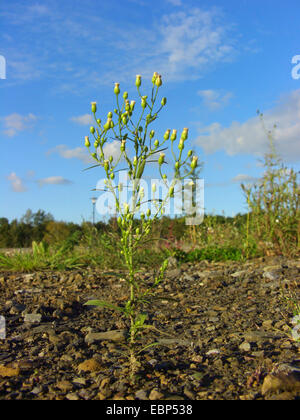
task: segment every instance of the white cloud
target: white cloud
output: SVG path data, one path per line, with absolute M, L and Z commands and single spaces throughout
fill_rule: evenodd
M 214 111 L 226 106 L 233 95 L 231 92 L 226 92 L 214 90 L 200 90 L 196 93 L 203 98 L 204 104 L 206 106 L 211 110 Z
M 47 154 L 48 155 L 55 153 L 58 153 L 62 157 L 66 159 L 71 159 L 75 158 L 81 161 L 86 164 L 95 164 L 94 160 L 89 154 L 86 147 L 79 147 L 72 149 L 68 149 L 66 145 L 59 145 L 54 148 L 48 151 Z M 105 159 L 107 159 L 111 156 L 113 156 L 114 161 L 117 161 L 120 155 L 120 141 L 116 140 L 105 144 L 103 148 Z
M 249 175 L 243 174 L 239 174 L 234 177 L 231 181 L 235 183 L 252 183 L 256 181 L 257 181 L 258 178 Z
M 61 176 L 53 176 L 51 177 L 40 179 L 37 181 L 40 187 L 44 186 L 45 185 L 68 185 L 72 183 L 73 182 Z
M 88 114 L 86 114 L 79 116 L 75 117 L 71 117 L 70 120 L 80 125 L 90 125 L 94 123 L 94 119 L 93 119 L 92 115 Z
M 115 81 L 123 82 L 139 73 L 150 79 L 155 70 L 163 75 L 165 81 L 188 80 L 200 78 L 214 66 L 223 61 L 231 60 L 236 52 L 236 47 L 232 25 L 227 23 L 219 8 L 204 9 L 188 7 L 180 0 L 168 0 L 171 5 L 181 7 L 170 13 L 162 14 L 160 18 L 145 26 L 142 19 L 128 19 L 126 32 L 114 20 L 95 15 L 89 5 L 84 8 L 75 4 L 71 14 L 61 5 L 54 7 L 37 5 L 29 7 L 20 3 L 17 13 L 13 6 L 0 7 L 0 11 L 10 26 L 17 26 L 18 36 L 6 41 L 3 50 L 9 60 L 11 72 L 11 83 L 15 82 L 23 83 L 28 80 L 52 77 L 55 81 L 56 91 L 70 91 L 74 93 L 108 83 L 112 86 Z M 101 31 L 95 31 L 95 27 L 101 27 Z M 83 23 L 90 22 L 90 26 Z
M 27 189 L 23 182 L 21 178 L 17 176 L 15 172 L 12 172 L 11 174 L 7 176 L 7 179 L 11 182 L 11 186 L 14 192 L 23 192 L 27 191 Z
M 46 155 L 49 155 L 53 153 L 57 153 L 62 157 L 66 159 L 71 159 L 75 158 L 80 160 L 81 161 L 86 164 L 90 164 L 94 162 L 93 160 L 88 153 L 86 148 L 84 147 L 79 147 L 72 149 L 68 149 L 66 145 L 59 145 L 54 148 L 48 151 Z
M 203 148 L 206 153 L 213 153 L 220 150 L 224 150 L 228 155 L 247 154 L 251 154 L 257 156 L 261 156 L 268 151 L 269 143 L 266 133 L 259 118 L 256 116 L 242 123 L 233 121 L 229 127 L 224 127 L 220 124 L 216 122 L 206 127 L 199 129 L 200 134 L 194 143 Z M 276 106 L 264 112 L 264 123 L 267 130 L 272 130 L 275 123 L 277 127 L 274 132 L 274 144 L 277 151 L 284 160 L 291 161 L 295 161 L 300 160 L 300 89 L 281 97 Z
M 114 141 L 110 143 L 106 143 L 103 149 L 105 159 L 107 159 L 111 156 L 113 157 L 114 161 L 117 161 L 119 158 L 121 152 L 120 151 L 120 141 L 116 140 L 114 140 Z
M 16 135 L 20 132 L 32 128 L 37 119 L 37 118 L 34 114 L 30 113 L 26 116 L 21 115 L 17 113 L 13 113 L 5 117 L 1 117 L 1 120 L 3 124 L 5 129 L 3 132 L 6 136 L 11 137 L 15 136 Z

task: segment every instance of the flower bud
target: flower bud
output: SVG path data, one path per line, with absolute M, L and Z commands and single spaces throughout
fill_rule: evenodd
M 161 105 L 164 106 L 165 106 L 167 102 L 167 98 L 165 97 L 163 97 L 161 101 Z
M 121 85 L 119 83 L 115 83 L 114 92 L 116 95 L 119 95 L 120 91 L 119 85 Z
M 181 139 L 185 141 L 187 139 L 188 135 L 188 128 L 184 128 L 182 133 L 181 135 Z
M 178 130 L 174 129 L 172 131 L 171 137 L 171 141 L 175 141 L 177 136 L 177 131 Z
M 107 118 L 109 118 L 111 119 L 113 117 L 113 113 L 110 111 L 109 113 L 108 111 Z
M 140 233 L 140 229 L 138 228 L 137 227 L 135 233 L 136 231 L 136 235 L 139 235 Z
M 155 84 L 156 79 L 158 75 L 157 71 L 156 73 L 155 71 L 152 78 L 152 83 Z
M 174 196 L 174 188 L 172 185 L 169 190 L 169 194 L 171 198 L 172 197 Z
M 151 213 L 151 210 L 149 209 L 148 208 L 146 213 L 147 217 L 150 217 Z
M 88 136 L 85 136 L 85 145 L 86 147 L 90 147 L 90 143 L 89 138 Z
M 133 165 L 136 166 L 137 164 L 137 156 L 134 156 L 133 161 Z
M 187 155 L 188 155 L 189 158 L 192 154 L 194 152 L 191 150 L 189 150 Z
M 154 142 L 154 146 L 157 148 L 159 145 L 159 141 L 156 139 Z
M 184 142 L 182 138 L 181 139 L 178 145 L 178 149 L 182 151 L 184 148 Z
M 158 160 L 158 164 L 161 165 L 164 163 L 164 159 L 165 155 L 164 153 L 160 153 L 160 156 Z
M 113 156 L 110 156 L 109 158 L 109 162 L 112 163 L 113 161 Z
M 103 126 L 106 131 L 111 128 L 111 124 L 112 120 L 111 118 L 108 118 L 106 123 L 103 125 L 105 126 Z
M 144 196 L 144 189 L 145 188 L 141 187 L 139 193 L 139 194 L 141 198 L 141 200 Z
M 164 135 L 164 139 L 167 140 L 168 140 L 170 136 L 170 131 L 172 130 L 169 129 L 167 130 L 166 131 Z
M 98 119 L 96 120 L 98 125 L 100 126 L 101 122 L 101 119 Z
M 149 136 L 151 140 L 154 136 L 155 134 L 155 131 L 153 130 L 151 130 Z
M 165 174 L 164 173 L 162 177 L 165 181 L 167 179 L 167 175 Z
M 158 88 L 159 87 L 162 85 L 161 75 L 157 75 L 155 82 L 155 84 Z
M 92 125 L 90 128 L 90 133 L 93 134 L 95 133 L 95 129 Z
M 142 212 L 141 215 L 140 215 L 142 220 L 144 220 L 145 216 L 144 212 L 143 214 Z
M 193 156 L 192 160 L 191 165 L 190 164 L 192 170 L 194 170 L 197 166 L 198 161 L 198 157 L 197 156 Z
M 175 169 L 178 170 L 180 166 L 180 164 L 177 160 L 175 164 Z
M 130 104 L 128 98 L 125 102 L 125 111 L 130 111 Z
M 91 109 L 93 113 L 96 113 L 97 109 L 97 103 L 95 102 L 91 102 Z
M 123 139 L 121 142 L 121 147 L 120 148 L 121 152 L 124 152 L 125 150 L 126 142 L 127 141 Z
M 129 211 L 129 205 L 126 203 L 123 204 L 124 209 L 124 213 L 127 214 Z
M 156 192 L 156 185 L 154 182 L 152 185 L 152 191 L 155 192 Z
M 97 152 L 96 154 L 95 152 L 91 154 L 92 157 L 97 160 Z
M 100 143 L 101 142 L 97 139 L 94 143 L 95 150 L 96 149 L 99 147 Z
M 142 108 L 145 109 L 147 104 L 147 96 L 142 96 L 141 103 Z
M 104 160 L 104 167 L 105 171 L 108 171 L 109 169 L 109 161 L 108 160 Z
M 125 100 L 128 98 L 128 93 L 126 90 L 123 94 L 124 101 Z
M 136 75 L 136 82 L 135 83 L 137 87 L 140 87 L 141 85 L 141 75 Z

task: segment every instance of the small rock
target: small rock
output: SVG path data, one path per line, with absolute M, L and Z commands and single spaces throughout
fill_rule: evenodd
M 100 371 L 102 367 L 97 360 L 96 360 L 92 358 L 83 362 L 78 366 L 78 370 L 80 371 L 91 372 L 95 372 Z
M 73 383 L 80 385 L 85 386 L 87 381 L 86 380 L 85 378 L 74 378 L 73 381 Z
M 75 393 L 70 393 L 66 395 L 66 398 L 69 400 L 78 400 L 80 399 L 78 395 Z
M 163 398 L 165 396 L 155 388 L 153 389 L 152 389 L 149 395 L 149 400 L 158 400 Z
M 291 392 L 300 392 L 300 375 L 295 372 L 288 373 L 282 372 L 277 373 L 272 373 L 267 375 L 264 380 L 261 391 L 263 396 L 270 392 L 284 391 Z
M 32 394 L 36 395 L 40 394 L 43 390 L 42 387 L 38 386 L 34 388 L 33 388 L 31 392 Z
M 242 343 L 239 347 L 240 350 L 242 351 L 249 352 L 251 349 L 251 344 L 245 341 L 245 342 Z
M 0 365 L 0 376 L 5 377 L 9 377 L 18 376 L 20 375 L 20 371 L 19 367 L 17 367 L 15 368 L 2 365 Z
M 108 341 L 113 341 L 118 342 L 125 341 L 126 337 L 126 331 L 124 330 L 113 330 L 104 332 L 96 333 L 91 333 L 87 334 L 85 338 L 85 342 L 88 344 L 93 344 L 94 342 L 107 340 Z
M 42 318 L 42 315 L 40 314 L 36 314 L 32 313 L 34 314 L 25 314 L 24 318 L 24 322 L 33 323 L 40 323 Z
M 136 390 L 135 396 L 137 399 L 142 400 L 146 400 L 147 398 L 147 394 L 145 390 L 138 390 L 137 392 Z
M 64 380 L 56 383 L 56 387 L 60 389 L 63 392 L 67 392 L 72 390 L 73 388 L 73 384 L 68 381 Z
M 210 356 L 220 354 L 220 350 L 216 349 L 211 349 L 213 350 L 210 350 L 207 352 L 206 353 L 207 356 Z

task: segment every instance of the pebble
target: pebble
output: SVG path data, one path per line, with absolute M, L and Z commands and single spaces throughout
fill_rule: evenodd
M 42 318 L 42 316 L 41 314 L 37 314 L 34 313 L 30 314 L 25 314 L 24 317 L 24 322 L 31 323 L 40 323 Z
M 249 352 L 251 349 L 251 344 L 247 342 L 243 342 L 239 347 L 240 350 L 242 351 Z
M 92 358 L 92 359 L 87 360 L 78 365 L 78 371 L 92 372 L 96 372 L 101 370 L 102 367 L 98 361 Z
M 126 331 L 124 330 L 113 330 L 109 331 L 96 333 L 88 333 L 85 338 L 85 342 L 88 344 L 93 344 L 94 342 L 107 340 L 108 341 L 113 341 L 118 342 L 125 341 L 126 337 Z

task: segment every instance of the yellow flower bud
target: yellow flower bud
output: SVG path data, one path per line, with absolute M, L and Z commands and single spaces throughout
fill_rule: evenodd
M 96 113 L 97 109 L 97 103 L 95 102 L 91 102 L 91 109 L 93 113 Z
M 172 130 L 169 129 L 167 130 L 166 131 L 164 135 L 164 139 L 167 140 L 168 140 L 170 136 L 170 131 Z
M 141 85 L 141 75 L 136 75 L 136 82 L 135 83 L 137 87 L 140 87 Z
M 192 160 L 191 165 L 190 164 L 192 170 L 194 170 L 197 166 L 198 161 L 198 157 L 197 156 L 193 156 Z
M 184 128 L 182 133 L 181 135 L 181 139 L 185 141 L 187 139 L 188 135 L 188 128 Z
M 158 75 L 157 71 L 156 73 L 155 71 L 152 78 L 152 83 L 155 84 L 156 79 Z
M 158 88 L 159 87 L 162 85 L 161 75 L 157 75 L 155 82 L 155 84 Z
M 117 96 L 120 92 L 119 84 L 120 85 L 119 83 L 115 83 L 114 92 Z
M 160 156 L 158 160 L 158 164 L 161 165 L 164 163 L 164 159 L 165 155 L 164 153 L 160 153 Z
M 171 141 L 177 140 L 176 139 L 177 135 L 177 131 L 178 130 L 174 129 L 172 131 L 171 137 Z
M 85 145 L 86 147 L 90 147 L 90 143 L 89 138 L 88 136 L 85 136 Z

